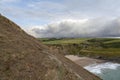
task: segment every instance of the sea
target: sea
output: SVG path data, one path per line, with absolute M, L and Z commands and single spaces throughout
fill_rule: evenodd
M 101 79 L 106 80 L 120 80 L 120 64 L 116 63 L 109 62 L 105 62 L 105 63 L 96 64 L 92 64 L 85 67 L 84 68 L 94 74 L 100 77 Z

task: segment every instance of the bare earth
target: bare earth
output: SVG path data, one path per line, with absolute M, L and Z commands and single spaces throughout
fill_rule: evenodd
M 0 80 L 103 80 L 89 72 L 80 66 L 69 60 L 62 55 L 60 54 L 56 51 L 50 49 L 35 38 L 27 34 L 17 25 L 16 24 L 5 17 L 1 15 L 0 16 Z
M 96 59 L 85 57 L 80 57 L 73 55 L 66 55 L 65 57 L 71 60 L 77 64 L 83 66 L 84 67 L 90 65 L 90 64 L 101 63 L 106 62 L 103 60 Z

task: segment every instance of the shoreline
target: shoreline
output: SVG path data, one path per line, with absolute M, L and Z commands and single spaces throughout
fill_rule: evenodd
M 103 80 L 119 80 L 120 79 L 119 75 L 120 71 L 120 64 L 119 63 L 107 60 L 97 59 L 92 58 L 88 57 L 80 57 L 76 55 L 66 55 L 65 57 L 71 60 L 77 64 L 81 66 L 88 71 L 98 76 Z M 115 74 L 117 75 L 114 75 Z M 110 75 L 112 76 L 109 76 Z
M 65 57 L 71 60 L 77 64 L 83 67 L 88 66 L 92 64 L 98 64 L 108 62 L 113 62 L 111 61 L 99 59 L 96 59 L 88 57 L 80 57 L 76 55 L 66 55 Z

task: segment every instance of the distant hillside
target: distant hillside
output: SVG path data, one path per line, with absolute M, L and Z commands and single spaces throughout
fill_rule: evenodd
M 0 15 L 0 80 L 101 80 L 96 76 L 83 69 L 83 68 L 72 62 L 56 52 L 51 50 L 46 46 L 40 43 L 39 41 L 25 33 L 22 29 L 14 23 L 9 20 L 3 16 Z
M 45 44 L 52 48 L 53 49 L 58 49 L 58 52 L 65 54 L 63 55 L 70 54 L 82 56 L 86 56 L 96 58 L 109 60 L 114 61 L 120 62 L 120 39 L 118 38 L 73 38 L 57 39 L 52 38 L 50 39 L 38 39 L 41 41 Z

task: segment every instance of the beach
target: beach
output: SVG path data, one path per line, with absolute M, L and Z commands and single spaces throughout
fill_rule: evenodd
M 65 57 L 71 60 L 77 64 L 83 67 L 93 64 L 98 64 L 106 62 L 104 61 L 106 60 L 95 59 L 87 57 L 80 57 L 73 55 L 66 55 Z
M 120 75 L 119 77 L 120 71 L 120 64 L 118 63 L 108 61 L 97 59 L 95 59 L 87 57 L 80 57 L 73 55 L 66 55 L 65 57 L 71 60 L 77 64 L 81 66 L 85 69 L 98 76 L 102 79 L 105 80 L 120 80 Z

